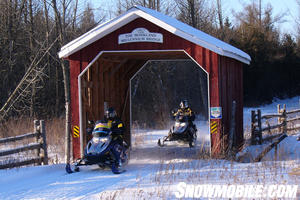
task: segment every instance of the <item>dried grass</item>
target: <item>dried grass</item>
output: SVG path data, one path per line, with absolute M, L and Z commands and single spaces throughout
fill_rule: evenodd
M 48 148 L 49 163 L 59 163 L 63 161 L 64 151 L 64 142 L 65 124 L 65 120 L 62 118 L 54 118 L 45 120 L 46 128 L 46 137 Z M 32 133 L 34 129 L 34 125 L 33 123 L 34 119 L 30 118 L 24 118 L 19 118 L 11 119 L 0 126 L 0 138 L 4 138 L 9 137 L 20 135 L 27 133 Z M 27 139 L 13 143 L 5 144 L 0 145 L 0 149 L 9 149 L 15 147 L 24 145 L 33 142 L 35 142 L 35 138 L 30 138 L 32 139 Z M 27 156 L 30 157 L 36 156 L 36 151 L 28 151 Z M 11 155 L 12 159 L 16 159 L 19 155 L 24 157 L 24 153 L 21 155 L 20 153 L 18 154 Z

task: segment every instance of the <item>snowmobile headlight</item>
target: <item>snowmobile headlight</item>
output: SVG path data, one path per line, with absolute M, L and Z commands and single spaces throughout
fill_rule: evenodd
M 108 138 L 106 137 L 102 138 L 100 138 L 100 140 L 103 144 L 104 143 L 108 141 Z
M 93 139 L 92 139 L 94 143 L 99 143 L 100 139 L 99 137 L 93 137 Z
M 181 123 L 180 126 L 182 127 L 186 126 L 186 123 Z

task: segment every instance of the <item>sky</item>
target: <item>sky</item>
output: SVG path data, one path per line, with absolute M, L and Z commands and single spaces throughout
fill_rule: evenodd
M 271 4 L 273 8 L 273 14 L 278 15 L 285 12 L 286 16 L 284 17 L 285 23 L 278 24 L 282 33 L 289 33 L 295 36 L 297 32 L 296 28 L 296 19 L 300 17 L 299 11 L 299 7 L 297 5 L 296 0 L 262 0 L 262 8 L 264 8 L 267 4 Z M 92 7 L 96 9 L 95 12 L 95 16 L 97 19 L 97 15 L 100 15 L 100 12 L 106 12 L 108 16 L 107 15 L 106 21 L 114 17 L 114 13 L 108 12 L 115 9 L 117 0 L 80 0 L 79 6 L 83 10 L 87 2 L 91 3 Z M 223 15 L 229 17 L 234 24 L 234 13 L 240 12 L 244 6 L 253 2 L 259 2 L 259 0 L 222 0 Z

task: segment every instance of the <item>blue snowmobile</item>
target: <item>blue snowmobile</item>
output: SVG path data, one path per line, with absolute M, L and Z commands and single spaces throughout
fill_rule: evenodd
M 92 129 L 87 129 L 88 134 L 92 134 L 92 139 L 88 143 L 84 151 L 84 157 L 76 161 L 74 165 L 74 170 L 71 169 L 71 165 L 69 164 L 66 165 L 66 169 L 67 173 L 79 172 L 79 166 L 93 165 L 95 164 L 99 165 L 99 167 L 103 169 L 106 167 L 110 167 L 113 173 L 118 174 L 124 172 L 124 167 L 128 164 L 129 156 L 129 149 L 127 144 L 123 140 L 123 144 L 112 142 L 112 132 L 108 124 L 103 122 L 97 121 L 95 126 L 93 122 L 89 122 L 95 127 Z M 117 153 L 120 159 L 115 158 Z

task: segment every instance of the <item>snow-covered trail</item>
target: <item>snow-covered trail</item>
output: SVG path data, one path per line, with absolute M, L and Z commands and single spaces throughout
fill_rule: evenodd
M 198 131 L 198 139 L 196 148 L 189 148 L 187 144 L 170 144 L 165 147 L 159 148 L 157 145 L 157 139 L 167 134 L 168 130 L 137 130 L 132 142 L 133 144 L 130 161 L 125 173 L 117 175 L 113 174 L 110 169 L 103 170 L 96 166 L 81 167 L 81 172 L 70 174 L 65 173 L 64 164 L 44 166 L 39 166 L 25 167 L 6 170 L 0 170 L 0 199 L 105 199 L 174 199 L 177 183 L 182 182 L 193 184 L 257 184 L 270 185 L 268 184 L 300 185 L 299 174 L 290 173 L 295 169 L 300 167 L 300 142 L 296 140 L 300 133 L 288 137 L 279 145 L 278 152 L 281 152 L 278 161 L 273 161 L 274 156 L 274 152 L 270 151 L 263 162 L 255 163 L 243 163 L 231 162 L 227 160 L 218 160 L 207 158 L 203 152 L 208 150 L 209 142 L 207 135 L 208 126 L 207 123 L 197 123 Z M 296 197 L 300 197 L 299 189 Z M 249 151 L 252 155 L 255 149 Z M 276 110 L 276 104 L 274 107 L 272 110 Z
M 122 188 L 136 187 L 139 180 L 151 180 L 151 178 L 162 165 L 164 161 L 175 159 L 194 159 L 199 151 L 199 147 L 193 148 L 189 148 L 187 144 L 179 144 L 180 148 L 174 144 L 165 148 L 161 148 L 157 146 L 157 139 L 167 134 L 168 130 L 144 132 L 138 136 L 145 138 L 134 147 L 131 153 L 131 159 L 125 173 L 118 175 L 113 174 L 110 169 L 103 170 L 96 166 L 80 167 L 80 173 L 66 174 L 64 164 L 45 166 L 26 167 L 6 170 L 0 170 L 0 195 L 1 199 L 91 199 L 94 195 L 98 196 L 101 192 L 109 190 L 118 190 Z
M 222 160 L 215 160 L 207 158 L 197 159 L 202 156 L 199 152 L 199 147 L 194 148 L 190 148 L 185 145 L 179 147 L 171 146 L 160 148 L 147 143 L 132 150 L 130 162 L 125 173 L 118 175 L 113 174 L 109 169 L 102 170 L 97 166 L 81 167 L 81 173 L 66 174 L 63 164 L 46 166 L 26 167 L 16 169 L 4 170 L 0 170 L 0 195 L 1 199 L 142 199 L 175 199 L 174 193 L 179 182 L 198 184 L 300 184 L 299 176 L 289 174 L 293 169 L 300 166 L 300 161 L 292 157 L 289 161 L 268 161 L 257 163 L 239 163 Z M 155 137 L 161 135 L 160 131 L 152 132 L 154 142 L 156 141 Z M 288 140 L 295 144 L 296 136 L 294 136 Z M 287 142 L 282 148 L 287 148 L 291 144 Z M 300 150 L 298 145 L 294 151 Z

